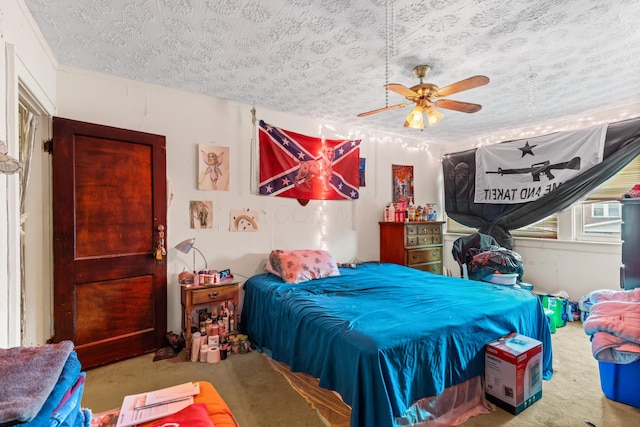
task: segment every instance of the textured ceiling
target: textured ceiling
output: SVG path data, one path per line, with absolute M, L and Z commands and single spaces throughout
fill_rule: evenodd
M 59 63 L 235 101 L 299 115 L 417 138 L 432 144 L 466 140 L 503 131 L 640 103 L 640 2 L 636 0 L 598 1 L 578 0 L 222 0 L 24 0 Z M 410 107 L 358 118 L 359 113 L 403 102 L 403 96 L 384 90 L 385 83 L 400 83 L 410 87 L 419 82 L 411 70 L 420 63 L 432 66 L 424 81 L 442 87 L 477 74 L 490 77 L 490 84 L 452 95 L 446 98 L 482 104 L 482 111 L 472 114 L 440 109 L 445 115 L 441 122 L 422 131 L 402 127 Z

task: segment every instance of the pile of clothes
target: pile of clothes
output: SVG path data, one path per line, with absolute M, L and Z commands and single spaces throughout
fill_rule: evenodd
M 516 282 L 521 283 L 524 272 L 523 260 L 519 254 L 509 249 L 500 246 L 496 240 L 491 236 L 480 233 L 473 233 L 475 234 L 460 237 L 453 242 L 452 252 L 453 258 L 457 261 L 461 268 L 461 277 L 472 280 L 481 281 L 494 274 L 517 274 Z
M 82 370 L 72 341 L 63 342 L 35 347 L 17 347 L 6 349 L 0 349 L 0 426 L 11 425 L 11 426 L 90 427 L 92 414 L 90 410 L 80 407 L 86 375 Z
M 622 364 L 632 363 L 640 359 L 640 288 L 635 289 L 622 291 L 608 290 L 595 291 L 581 298 L 578 305 L 582 311 L 587 313 L 586 318 L 583 322 L 584 331 L 591 337 L 593 355 L 599 361 Z

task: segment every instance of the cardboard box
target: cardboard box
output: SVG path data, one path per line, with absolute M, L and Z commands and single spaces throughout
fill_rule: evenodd
M 515 415 L 523 411 L 542 397 L 542 342 L 516 333 L 512 333 L 487 344 L 485 348 L 485 390 L 487 399 L 503 409 Z

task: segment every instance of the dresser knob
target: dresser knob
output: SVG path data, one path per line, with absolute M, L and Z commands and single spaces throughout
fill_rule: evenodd
M 208 295 L 210 299 L 216 298 L 219 294 L 219 292 L 210 292 Z

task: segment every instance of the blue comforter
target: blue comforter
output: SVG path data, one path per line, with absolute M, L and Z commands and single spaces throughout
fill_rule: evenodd
M 288 364 L 292 370 L 305 372 L 319 379 L 322 387 L 337 391 L 352 409 L 351 426 L 390 427 L 417 399 L 440 394 L 447 387 L 458 384 L 484 373 L 484 344 L 511 332 L 516 332 L 543 342 L 544 376 L 548 380 L 552 374 L 552 357 L 550 332 L 539 299 L 527 291 L 505 286 L 441 276 L 392 264 L 366 263 L 355 269 L 340 269 L 341 275 L 297 284 L 287 284 L 273 274 L 256 275 L 246 282 L 241 328 L 256 345 L 269 351 L 273 359 Z

